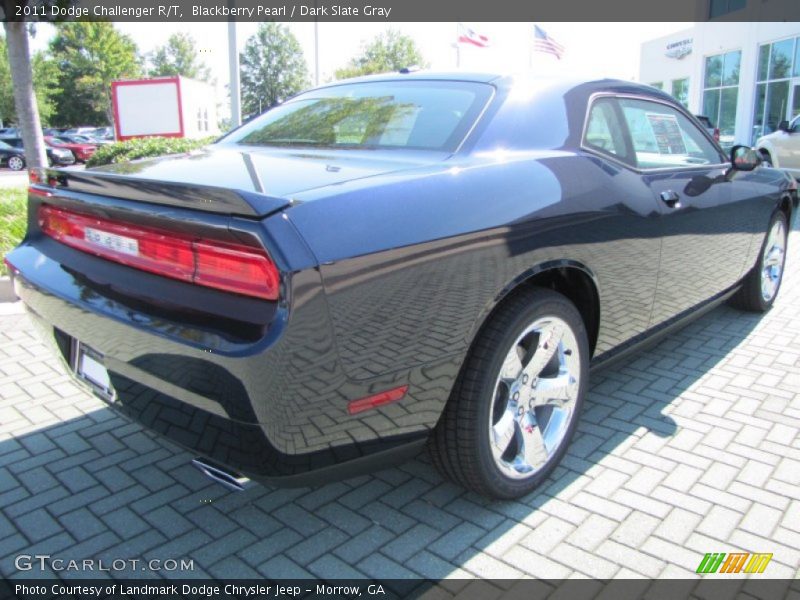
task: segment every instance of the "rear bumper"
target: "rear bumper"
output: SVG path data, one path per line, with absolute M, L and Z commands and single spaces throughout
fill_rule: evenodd
M 117 396 L 108 406 L 189 450 L 254 479 L 285 485 L 306 485 L 357 474 L 401 460 L 417 452 L 437 420 L 458 366 L 450 362 L 352 383 L 342 371 L 332 336 L 318 272 L 312 268 L 292 275 L 292 306 L 275 306 L 261 333 L 251 338 L 226 336 L 198 318 L 189 322 L 168 311 L 156 314 L 147 303 L 128 301 L 100 279 L 91 280 L 64 265 L 64 256 L 74 251 L 46 238 L 28 240 L 7 257 L 14 267 L 14 287 L 44 338 L 71 369 L 71 340 L 76 339 L 101 354 Z M 348 401 L 409 383 L 408 395 L 398 403 L 356 415 L 347 414 Z M 156 286 L 196 287 L 114 265 L 117 272 L 125 269 L 137 288 L 147 289 Z M 81 272 L 102 273 L 102 259 L 78 254 L 79 259 L 98 264 Z M 166 298 L 175 292 L 162 288 Z

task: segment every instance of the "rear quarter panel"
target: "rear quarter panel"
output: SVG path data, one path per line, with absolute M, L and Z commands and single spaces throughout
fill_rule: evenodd
M 647 329 L 655 286 L 660 241 L 654 201 L 638 177 L 594 158 L 562 152 L 481 155 L 422 173 L 340 185 L 335 195 L 308 199 L 287 212 L 319 261 L 339 354 L 348 377 L 358 380 L 447 359 L 459 365 L 481 323 L 513 283 L 542 269 L 570 262 L 592 274 L 599 288 L 602 315 L 597 353 L 602 353 Z

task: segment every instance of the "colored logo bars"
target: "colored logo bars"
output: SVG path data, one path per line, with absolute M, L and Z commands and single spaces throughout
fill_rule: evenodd
M 757 554 L 745 553 L 707 553 L 701 561 L 695 573 L 705 574 L 720 573 L 763 573 L 773 556 L 773 553 L 761 553 Z

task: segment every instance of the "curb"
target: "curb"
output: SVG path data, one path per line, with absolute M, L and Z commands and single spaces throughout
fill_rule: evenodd
M 0 279 L 0 303 L 9 302 L 14 302 L 18 300 L 14 292 L 12 283 L 10 277 L 2 276 Z

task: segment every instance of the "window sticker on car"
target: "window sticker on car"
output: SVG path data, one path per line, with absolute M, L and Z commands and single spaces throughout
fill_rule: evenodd
M 675 115 L 654 113 L 646 113 L 652 129 L 655 136 L 659 154 L 679 154 L 683 155 L 687 154 L 686 146 Z

